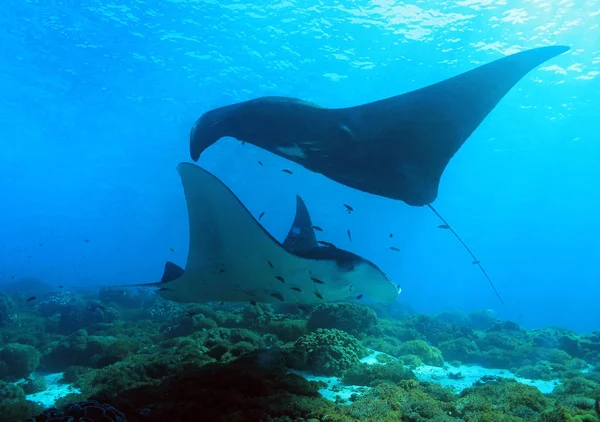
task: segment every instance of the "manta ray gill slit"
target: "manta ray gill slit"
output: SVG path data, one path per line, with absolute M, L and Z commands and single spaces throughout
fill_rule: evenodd
M 480 269 L 490 285 L 497 297 L 504 307 L 506 307 L 506 305 L 492 281 L 478 259 L 476 257 L 470 249 L 456 232 L 441 215 L 431 204 L 426 204 L 429 208 L 444 224 L 443 228 L 450 230 L 453 234 L 458 240 L 473 259 L 473 264 L 477 265 Z

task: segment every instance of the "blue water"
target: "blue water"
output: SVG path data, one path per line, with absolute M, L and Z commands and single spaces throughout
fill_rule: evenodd
M 292 221 L 296 193 L 304 196 L 315 223 L 327 229 L 322 238 L 371 259 L 402 285 L 401 301 L 422 312 L 488 308 L 529 328 L 554 324 L 586 332 L 600 327 L 600 248 L 599 244 L 600 160 L 598 113 L 600 106 L 600 1 L 523 1 L 467 0 L 440 4 L 436 1 L 271 2 L 201 1 L 44 1 L 4 0 L 0 5 L 0 282 L 32 275 L 53 284 L 97 285 L 158 281 L 165 259 L 184 265 L 187 253 L 187 213 L 176 164 L 188 160 L 188 133 L 197 116 L 212 108 L 264 95 L 294 96 L 330 107 L 350 106 L 417 89 L 517 51 L 543 45 L 568 44 L 572 49 L 530 73 L 508 94 L 452 160 L 443 177 L 436 206 L 482 261 L 508 305 L 503 308 L 465 251 L 426 207 L 412 208 L 403 203 L 351 190 L 249 145 L 225 138 L 203 155 L 199 163 L 227 183 L 254 214 L 264 211 L 263 225 L 281 240 Z M 390 232 L 400 253 L 388 250 Z M 356 211 L 349 216 L 341 204 L 351 204 Z M 352 230 L 353 243 L 346 238 L 346 229 Z M 281 172 L 282 167 L 294 170 L 293 176 Z

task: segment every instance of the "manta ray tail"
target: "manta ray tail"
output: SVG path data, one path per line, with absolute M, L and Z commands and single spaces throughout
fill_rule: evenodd
M 426 204 L 444 224 L 443 228 L 450 230 L 470 255 L 473 259 L 473 263 L 477 265 L 480 269 L 490 285 L 496 295 L 504 307 L 506 307 L 506 305 L 492 281 L 478 259 L 476 257 L 470 249 L 456 232 L 447 222 L 440 214 L 431 204 Z
M 126 288 L 133 287 L 159 287 L 161 291 L 161 289 L 168 290 L 168 288 L 162 287 L 165 284 L 177 279 L 183 275 L 184 269 L 170 261 L 166 261 L 164 269 L 163 274 L 160 281 L 156 282 L 144 283 L 129 284 L 123 285 L 109 285 L 95 286 L 98 287 L 109 287 L 113 288 L 118 287 Z M 86 287 L 92 287 L 91 285 Z

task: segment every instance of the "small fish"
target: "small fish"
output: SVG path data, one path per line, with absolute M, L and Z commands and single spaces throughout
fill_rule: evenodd
M 285 282 L 284 278 L 280 276 L 276 276 L 275 278 L 283 283 L 285 283 Z
M 241 143 L 242 146 L 245 145 L 245 141 L 242 140 Z
M 293 174 L 293 172 L 291 170 L 287 169 L 283 169 L 282 171 L 289 174 Z
M 352 240 L 352 238 L 350 230 L 348 228 L 347 233 L 348 237 L 351 242 Z
M 439 225 L 438 228 L 443 229 L 448 229 L 452 228 L 450 226 L 446 224 L 441 224 L 443 225 Z
M 389 238 L 393 238 L 393 233 L 390 233 L 389 236 Z
M 315 294 L 319 299 L 323 300 L 323 296 L 318 292 L 315 292 Z
M 34 296 L 29 297 L 26 301 L 26 303 L 36 300 L 36 297 Z
M 393 246 L 389 246 L 389 249 L 393 251 L 399 252 L 399 249 L 398 248 Z
M 291 287 L 291 290 L 298 291 L 296 292 L 301 292 L 301 289 L 297 287 Z
M 222 301 L 218 304 L 221 305 L 225 304 L 224 303 L 224 301 Z
M 259 216 L 258 220 L 260 221 L 263 216 L 264 216 L 265 212 L 263 210 Z
M 258 164 L 261 166 L 263 166 L 263 164 L 259 159 Z
M 271 296 L 283 302 L 284 302 L 284 299 L 282 295 L 278 293 L 271 293 Z
M 311 280 L 316 283 L 319 284 L 325 284 L 324 282 L 315 277 L 311 277 Z
M 59 285 L 58 288 L 61 289 L 65 287 L 63 285 Z
M 90 243 L 90 239 L 84 239 L 84 243 Z
M 98 306 L 97 308 L 103 311 L 107 310 L 106 309 L 103 305 L 98 305 Z
M 42 247 L 43 245 L 43 243 L 41 243 L 37 246 Z
M 251 305 L 256 306 L 256 301 L 252 300 L 250 302 Z
M 220 269 L 219 272 L 219 273 L 223 273 L 226 271 L 224 269 Z
M 308 312 L 308 308 L 306 306 L 302 305 L 298 305 L 297 308 L 306 312 L 307 310 Z
M 321 227 L 314 225 L 312 226 L 311 227 L 311 228 L 317 231 L 321 232 L 324 230 Z
M 399 290 L 401 290 L 401 285 L 399 284 L 395 287 Z
M 353 287 L 351 284 L 349 287 L 349 291 L 351 292 Z
M 272 263 L 269 261 L 268 262 L 268 263 L 270 267 L 270 268 L 274 268 Z
M 364 294 L 358 294 L 360 295 L 356 296 L 357 301 L 358 300 L 362 299 L 363 295 Z
M 320 240 L 319 239 L 318 244 L 328 247 L 336 248 L 334 247 L 336 246 L 332 243 L 325 241 Z
M 175 252 L 175 248 L 172 247 L 168 249 L 172 252 Z
M 475 260 L 471 263 L 474 265 L 476 265 L 480 264 L 480 261 L 479 260 Z
M 349 206 L 351 205 L 343 204 L 346 209 L 348 213 L 349 214 L 353 212 L 354 211 L 353 207 Z

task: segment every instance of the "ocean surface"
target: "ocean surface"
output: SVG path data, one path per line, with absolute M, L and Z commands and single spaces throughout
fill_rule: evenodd
M 265 212 L 260 222 L 279 242 L 286 236 L 294 216 L 296 194 L 307 202 L 314 223 L 327 230 L 317 236 L 368 259 L 385 271 L 403 289 L 395 304 L 384 312 L 377 308 L 380 319 L 426 314 L 438 319 L 441 311 L 466 315 L 484 310 L 527 330 L 565 329 L 584 337 L 600 329 L 600 142 L 600 0 L 328 1 L 276 1 L 190 0 L 138 1 L 5 0 L 0 3 L 0 287 L 16 306 L 5 322 L 22 312 L 33 320 L 51 317 L 36 307 L 58 295 L 72 294 L 78 304 L 98 300 L 98 287 L 159 281 L 166 260 L 185 265 L 188 248 L 188 214 L 176 164 L 189 161 L 189 130 L 200 114 L 217 107 L 262 96 L 291 96 L 332 108 L 358 105 L 421 88 L 514 53 L 541 46 L 566 45 L 571 50 L 537 67 L 516 84 L 459 150 L 444 172 L 435 206 L 483 264 L 507 306 L 503 306 L 462 246 L 428 209 L 354 190 L 249 144 L 225 137 L 203 154 L 198 164 L 220 178 L 254 215 Z M 5 343 L 33 344 L 45 357 L 49 347 L 41 336 L 57 334 L 46 326 L 37 342 L 20 340 L 14 326 L 4 333 Z M 45 283 L 31 302 L 25 302 L 29 295 L 22 279 Z M 122 308 L 118 319 L 93 319 L 75 328 L 127 319 Z M 599 357 L 571 354 L 586 361 L 591 372 Z M 372 352 L 403 356 L 362 342 Z M 475 359 L 472 363 L 497 370 L 492 362 Z M 75 365 L 102 367 L 83 358 Z M 388 250 L 390 233 L 399 252 Z M 57 364 L 51 372 L 64 372 L 67 366 Z M 355 211 L 349 216 L 342 204 L 350 204 Z M 563 379 L 556 372 L 543 379 Z M 437 348 L 440 341 L 422 337 Z M 66 328 L 60 335 L 69 336 L 76 332 Z M 520 366 L 513 362 L 504 370 Z

